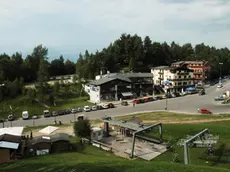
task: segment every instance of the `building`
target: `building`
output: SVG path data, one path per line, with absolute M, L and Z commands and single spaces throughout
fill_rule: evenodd
M 195 80 L 194 81 L 195 83 L 204 82 L 205 82 L 205 81 L 208 77 L 210 70 L 211 69 L 209 63 L 206 61 L 180 61 L 178 62 L 172 63 L 172 66 L 177 67 L 181 67 L 185 65 L 190 69 L 194 70 L 193 71 L 193 75 Z
M 180 92 L 184 90 L 185 88 L 189 87 L 194 86 L 193 71 L 194 70 L 189 69 L 185 66 L 178 67 L 168 66 L 158 66 L 160 67 L 155 67 L 151 69 L 151 73 L 154 75 L 153 80 L 155 85 L 159 85 L 163 86 L 167 84 L 169 87 L 169 88 L 167 87 L 171 93 L 172 92 Z M 166 87 L 165 86 L 165 91 L 166 91 Z
M 28 145 L 27 146 L 30 151 L 31 152 L 36 155 L 42 155 L 46 154 L 59 152 L 69 150 L 69 145 L 70 139 L 68 134 L 60 133 L 57 134 L 49 136 L 41 136 L 35 137 L 31 140 L 28 141 Z
M 109 73 L 105 75 L 96 76 L 96 80 L 89 82 L 85 88 L 85 90 L 90 96 L 90 101 L 98 103 L 104 100 L 112 100 L 129 99 L 134 97 L 141 96 L 147 94 L 151 94 L 152 96 L 153 88 L 153 79 L 152 81 L 153 75 L 150 73 Z

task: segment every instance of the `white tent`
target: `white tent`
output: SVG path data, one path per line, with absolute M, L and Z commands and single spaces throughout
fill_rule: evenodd
M 24 127 L 10 127 L 8 128 L 0 128 L 0 135 L 2 135 L 7 134 L 17 136 L 22 136 L 22 134 Z
M 48 135 L 52 133 L 58 129 L 60 129 L 58 127 L 48 126 L 39 131 L 41 133 L 48 134 Z

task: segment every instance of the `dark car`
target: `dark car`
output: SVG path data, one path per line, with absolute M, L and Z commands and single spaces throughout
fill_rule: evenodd
M 61 110 L 59 111 L 58 112 L 59 117 L 60 116 L 65 114 L 65 111 Z
M 15 120 L 15 116 L 12 114 L 8 116 L 8 121 L 12 121 Z
M 100 110 L 104 109 L 103 108 L 101 105 L 97 105 L 97 109 Z
M 110 108 L 114 108 L 115 107 L 113 103 L 109 103 L 108 106 Z
M 70 109 L 66 109 L 65 112 L 65 114 L 71 114 L 71 110 Z
M 122 100 L 121 105 L 126 106 L 128 106 L 128 102 L 127 101 L 123 101 Z

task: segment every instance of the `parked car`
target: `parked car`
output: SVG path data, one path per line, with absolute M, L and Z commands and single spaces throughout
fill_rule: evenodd
M 216 101 L 224 101 L 226 99 L 222 96 L 218 96 L 213 99 Z
M 73 113 L 73 114 L 78 112 L 78 110 L 77 109 L 73 109 L 72 108 L 71 113 Z
M 108 109 L 109 108 L 107 104 L 103 104 L 101 105 L 103 109 Z
M 144 102 L 149 102 L 149 98 L 146 97 L 142 99 Z
M 113 103 L 109 103 L 108 106 L 110 108 L 114 108 L 115 107 Z
M 60 115 L 60 116 L 65 114 L 65 111 L 61 110 L 59 112 L 58 110 L 58 115 Z
M 45 118 L 50 117 L 50 111 L 48 110 L 44 110 L 43 113 Z
M 97 106 L 92 106 L 91 109 L 92 111 L 96 111 L 97 110 Z
M 53 111 L 52 114 L 52 116 L 58 116 L 58 113 L 55 111 Z
M 204 114 L 212 114 L 212 112 L 210 110 L 203 108 L 199 110 L 199 113 Z
M 22 119 L 25 120 L 29 119 L 29 115 L 28 111 L 23 111 L 22 114 Z
M 97 110 L 100 110 L 104 108 L 100 105 L 97 105 Z
M 77 110 L 78 112 L 82 112 L 84 110 L 82 108 L 78 108 Z
M 122 100 L 121 105 L 126 106 L 128 106 L 128 102 L 127 101 L 123 101 Z
M 222 84 L 218 84 L 217 87 L 218 88 L 222 88 L 224 86 Z
M 38 119 L 38 115 L 37 114 L 33 114 L 35 115 L 32 115 L 32 119 Z
M 12 121 L 15 120 L 15 116 L 13 114 L 9 114 L 11 115 L 8 115 L 8 121 Z
M 71 110 L 70 109 L 66 109 L 65 112 L 65 114 L 71 114 Z
M 90 110 L 92 109 L 88 106 L 84 106 L 83 110 L 86 112 L 92 111 Z

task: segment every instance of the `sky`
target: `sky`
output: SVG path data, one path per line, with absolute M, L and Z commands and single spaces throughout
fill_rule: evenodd
M 49 49 L 49 58 L 53 59 L 58 57 L 62 54 L 66 58 L 76 61 L 80 52 L 84 52 L 86 49 L 90 52 L 94 52 L 108 46 L 110 43 L 119 38 L 122 33 L 137 34 L 142 37 L 148 36 L 154 41 L 171 43 L 173 41 L 181 45 L 190 42 L 194 45 L 203 42 L 211 46 L 230 48 L 230 0 L 19 0 L 0 0 L 0 53 L 12 54 L 17 51 L 22 53 L 25 56 L 32 52 L 33 48 L 41 43 Z

